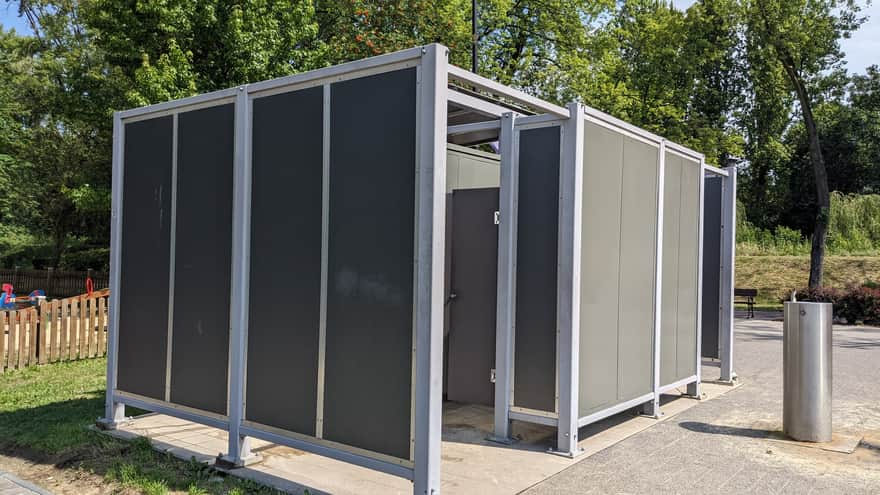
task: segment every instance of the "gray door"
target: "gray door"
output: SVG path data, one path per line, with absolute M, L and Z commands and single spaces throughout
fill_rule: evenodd
M 452 401 L 477 404 L 492 405 L 494 400 L 494 385 L 490 380 L 495 358 L 495 341 L 497 277 L 498 228 L 494 219 L 499 203 L 499 188 L 494 188 L 455 190 L 452 195 L 452 207 L 451 280 L 449 296 L 448 377 L 447 398 Z

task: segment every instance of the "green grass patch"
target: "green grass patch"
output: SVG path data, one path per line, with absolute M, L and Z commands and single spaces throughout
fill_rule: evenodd
M 103 413 L 105 390 L 105 358 L 39 366 L 0 374 L 0 451 L 8 455 L 24 457 L 33 461 L 96 474 L 125 490 L 152 495 L 163 495 L 168 493 L 209 494 L 280 493 L 262 485 L 228 476 L 194 460 L 186 462 L 167 454 L 154 451 L 146 438 L 131 442 L 120 441 L 94 431 L 90 428 Z
M 808 284 L 809 274 L 809 256 L 738 256 L 736 262 L 736 275 L 735 288 L 758 288 L 757 302 L 760 308 L 773 309 L 781 309 L 783 299 L 789 297 L 792 290 L 805 288 Z M 869 280 L 876 281 L 880 280 L 880 256 L 827 256 L 825 262 L 824 286 L 843 288 L 864 283 Z

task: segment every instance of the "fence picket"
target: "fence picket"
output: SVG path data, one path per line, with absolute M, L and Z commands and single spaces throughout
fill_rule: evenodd
M 81 339 L 80 358 L 89 358 L 89 343 L 91 335 L 89 324 L 89 310 L 88 299 L 82 296 L 80 299 L 81 310 L 80 317 L 80 327 Z
M 48 362 L 48 348 L 49 322 L 48 305 L 44 300 L 40 304 L 40 311 L 34 316 L 39 318 L 39 329 L 40 335 L 38 339 L 38 345 L 37 349 L 38 361 L 40 364 L 44 364 Z
M 10 326 L 15 328 L 16 333 L 15 336 L 15 357 L 14 364 L 17 369 L 23 367 L 22 356 L 23 340 L 25 336 L 23 329 L 19 322 L 19 312 L 16 310 L 10 312 Z
M 98 348 L 98 298 L 90 298 L 90 325 L 89 327 L 91 335 L 90 354 L 92 357 L 96 357 L 100 355 Z
M 105 298 L 102 297 L 98 299 L 98 324 L 97 328 L 98 336 L 97 342 L 98 342 L 97 354 L 102 357 L 105 353 L 106 341 L 105 327 L 106 319 L 106 309 Z
M 106 356 L 109 290 L 101 290 L 90 297 L 83 295 L 62 300 L 44 301 L 37 307 L 5 311 L 0 312 L 0 374 L 8 369 L 22 369 L 28 366 L 63 361 Z
M 54 362 L 59 360 L 60 346 L 60 324 L 59 313 L 60 301 L 54 299 L 50 304 L 50 323 L 51 332 L 49 358 L 49 362 Z
M 78 356 L 78 329 L 79 311 L 77 302 L 77 298 L 71 298 L 70 303 L 70 351 L 69 360 L 75 360 Z
M 70 336 L 71 328 L 70 322 L 72 314 L 69 300 L 66 299 L 61 301 L 60 316 L 62 323 L 62 340 L 61 359 L 68 360 L 70 359 L 71 335 Z
M 6 324 L 8 317 L 8 312 L 3 312 L 5 313 L 0 314 L 0 373 L 4 373 L 6 366 L 6 343 L 7 335 Z M 9 329 L 11 330 L 13 326 L 9 325 Z
M 25 310 L 24 315 L 28 325 L 28 340 L 27 345 L 28 365 L 37 364 L 37 350 L 38 346 L 37 342 L 39 330 L 36 309 L 30 309 Z

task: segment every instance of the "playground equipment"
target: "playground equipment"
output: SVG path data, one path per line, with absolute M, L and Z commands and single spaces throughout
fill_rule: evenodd
M 2 293 L 0 293 L 0 309 L 5 310 L 13 310 L 20 309 L 31 306 L 38 306 L 41 300 L 45 300 L 46 296 L 44 291 L 40 289 L 34 290 L 25 298 L 17 297 L 13 292 L 13 285 L 5 282 L 2 286 Z

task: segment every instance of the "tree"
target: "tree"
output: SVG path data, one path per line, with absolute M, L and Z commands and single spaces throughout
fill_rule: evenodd
M 326 58 L 322 61 L 328 65 L 359 59 L 430 43 L 441 43 L 450 48 L 450 61 L 461 66 L 470 66 L 470 0 L 353 0 L 349 1 L 331 0 L 317 0 L 316 9 L 319 31 L 319 38 L 327 47 Z
M 794 94 L 799 104 L 799 109 L 809 141 L 810 159 L 815 183 L 816 209 L 812 239 L 809 286 L 815 288 L 822 285 L 826 238 L 829 217 L 830 197 L 827 173 L 819 133 L 813 111 L 815 100 L 810 88 L 824 72 L 840 67 L 843 61 L 839 41 L 858 27 L 862 21 L 855 16 L 859 9 L 854 0 L 748 0 L 747 5 L 747 28 L 757 41 L 772 48 L 775 61 L 783 68 L 790 89 Z

